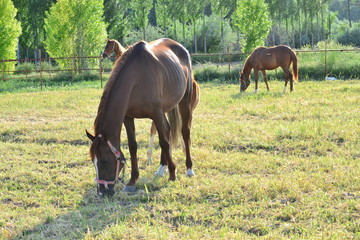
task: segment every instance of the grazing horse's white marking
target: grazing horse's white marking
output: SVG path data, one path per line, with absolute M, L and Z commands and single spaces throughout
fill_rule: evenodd
M 283 93 L 287 92 L 286 91 L 286 86 L 284 86 Z
M 258 93 L 259 90 L 257 88 L 254 92 L 255 94 Z
M 96 179 L 100 178 L 99 177 L 98 170 L 98 163 L 97 165 L 98 161 L 98 160 L 96 156 L 95 157 L 93 161 L 95 167 L 96 173 Z M 99 190 L 98 194 L 101 196 L 102 194 Z M 97 187 L 99 188 L 99 183 L 97 183 Z
M 147 152 L 147 165 L 151 165 L 152 163 L 152 153 L 153 153 L 152 151 L 154 140 L 155 135 L 151 135 L 150 137 L 149 148 Z
M 186 175 L 186 176 L 191 177 L 195 176 L 195 174 L 193 170 L 189 168 L 188 170 L 187 168 Z
M 164 177 L 164 175 L 167 170 L 167 166 L 165 165 L 160 165 L 158 169 L 155 173 L 156 176 L 159 176 Z

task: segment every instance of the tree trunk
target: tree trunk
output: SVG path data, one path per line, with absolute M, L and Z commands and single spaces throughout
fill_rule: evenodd
M 183 32 L 183 36 L 184 46 L 186 47 L 187 44 L 185 30 L 185 22 L 184 20 L 182 24 Z
M 224 27 L 223 16 L 222 9 L 220 15 L 220 19 L 221 35 L 221 39 L 223 51 L 224 54 L 226 51 L 225 47 L 224 32 Z
M 206 39 L 207 41 L 206 36 L 206 31 L 207 33 L 206 28 L 206 17 L 204 12 L 203 25 L 203 29 L 204 45 L 204 53 L 207 53 L 207 44 Z
M 350 0 L 347 0 L 348 13 L 349 25 L 350 29 L 352 27 L 351 18 L 350 2 Z
M 197 20 L 193 19 L 193 27 L 194 41 L 194 50 L 196 54 L 197 52 L 197 45 L 196 30 L 196 21 Z

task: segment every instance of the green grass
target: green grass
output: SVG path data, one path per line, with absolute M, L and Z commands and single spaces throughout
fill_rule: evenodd
M 122 185 L 116 185 L 117 192 L 112 199 L 104 199 L 96 196 L 94 168 L 88 156 L 89 142 L 85 135 L 84 128 L 91 130 L 102 91 L 98 86 L 46 89 L 41 92 L 13 92 L 0 94 L 0 150 L 2 162 L 0 166 L 0 239 L 258 239 L 360 239 L 360 111 L 360 80 L 344 81 L 301 82 L 295 85 L 295 92 L 282 94 L 283 82 L 270 81 L 271 92 L 265 92 L 262 81 L 259 94 L 253 94 L 251 85 L 248 92 L 240 94 L 238 85 L 210 83 L 201 84 L 201 100 L 194 114 L 192 137 L 192 153 L 196 178 L 186 178 L 184 156 L 180 148 L 173 151 L 174 160 L 177 164 L 177 181 L 168 183 L 167 179 L 154 179 L 153 175 L 158 166 L 160 151 L 158 145 L 154 151 L 154 165 L 146 167 L 146 154 L 151 120 L 144 119 L 136 121 L 140 175 L 137 194 L 129 195 L 121 192 Z M 125 139 L 122 144 L 125 155 L 129 156 Z

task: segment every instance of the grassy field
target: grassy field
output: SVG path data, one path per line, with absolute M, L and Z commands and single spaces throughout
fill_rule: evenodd
M 140 176 L 137 193 L 130 195 L 121 192 L 122 185 L 116 185 L 116 195 L 112 199 L 97 198 L 94 180 L 95 171 L 88 155 L 90 142 L 86 139 L 84 128 L 91 130 L 102 91 L 92 85 L 48 88 L 44 91 L 0 93 L 0 239 L 245 239 L 360 239 L 360 80 L 344 81 L 301 82 L 295 85 L 295 92 L 282 94 L 283 82 L 270 81 L 271 93 L 264 92 L 265 86 L 261 81 L 259 94 L 252 94 L 253 83 L 245 94 L 239 94 L 239 85 L 207 83 L 201 84 L 201 100 L 194 114 L 192 138 L 192 152 L 196 177 L 192 178 L 185 177 L 185 159 L 180 147 L 172 152 L 177 166 L 178 179 L 174 182 L 152 178 L 158 166 L 160 150 L 157 146 L 154 152 L 155 165 L 146 166 L 146 154 L 151 120 L 136 120 L 139 148 Z M 125 155 L 129 156 L 125 139 L 122 144 Z

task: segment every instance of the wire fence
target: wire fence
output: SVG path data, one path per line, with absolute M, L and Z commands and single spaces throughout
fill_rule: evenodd
M 103 75 L 109 73 L 112 69 L 114 58 L 112 58 L 110 62 L 108 59 L 104 66 L 104 59 L 99 56 L 81 57 L 70 57 L 48 58 L 41 58 L 41 52 L 39 52 L 39 58 L 35 59 L 28 59 L 0 60 L 0 68 L 1 80 L 3 81 L 19 79 L 38 78 L 41 90 L 43 87 L 43 82 L 44 78 L 52 78 L 61 73 L 67 73 L 66 76 L 72 79 L 78 74 L 85 73 L 98 74 L 100 81 L 100 86 L 103 87 Z M 226 64 L 230 75 L 231 68 L 249 55 L 249 53 L 231 53 L 228 48 L 227 53 L 196 54 L 191 54 L 192 58 L 196 59 L 195 63 L 203 61 L 200 59 L 207 59 L 206 62 L 212 62 L 214 61 Z M 321 49 L 317 50 L 294 50 L 298 55 L 304 53 L 324 53 L 323 64 L 325 77 L 328 73 L 327 53 L 334 52 L 356 52 L 360 53 L 360 49 Z M 57 67 L 57 61 L 67 60 L 73 62 L 79 62 L 82 60 L 91 61 L 97 64 L 92 64 L 92 67 L 85 67 L 78 64 L 74 64 L 75 67 L 62 69 Z M 17 67 L 18 66 L 25 63 L 28 63 L 36 68 L 28 69 L 30 68 L 24 69 L 18 68 L 12 71 L 4 70 L 1 66 L 8 62 L 16 62 Z

